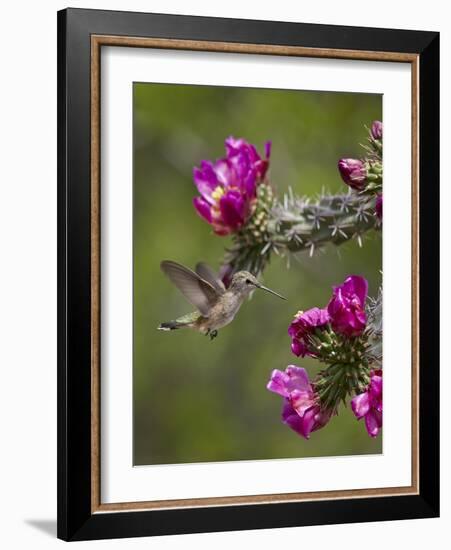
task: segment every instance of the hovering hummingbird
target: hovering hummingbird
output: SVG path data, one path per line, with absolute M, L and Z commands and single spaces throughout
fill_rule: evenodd
M 217 335 L 219 329 L 231 323 L 247 296 L 256 288 L 262 289 L 283 299 L 287 299 L 264 286 L 250 273 L 246 271 L 240 271 L 234 274 L 230 284 L 227 289 L 222 281 L 214 271 L 206 264 L 201 262 L 196 265 L 196 272 L 173 261 L 162 261 L 160 265 L 163 272 L 177 287 L 191 304 L 198 309 L 175 320 L 161 323 L 158 329 L 168 331 L 186 327 L 195 329 L 205 335 L 209 335 L 212 341 Z

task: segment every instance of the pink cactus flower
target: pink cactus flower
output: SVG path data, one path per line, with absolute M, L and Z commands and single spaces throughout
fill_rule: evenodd
M 306 439 L 309 439 L 311 433 L 325 426 L 328 422 L 331 416 L 331 411 L 323 410 L 318 403 L 318 399 L 309 381 L 308 375 L 305 369 L 291 365 L 286 368 L 285 372 L 274 370 L 267 385 L 268 390 L 278 394 L 284 398 L 284 403 L 282 413 L 282 421 L 297 433 Z
M 254 146 L 243 139 L 237 139 L 230 137 L 225 140 L 226 156 L 214 162 L 203 160 L 199 167 L 195 167 L 193 171 L 193 178 L 199 192 L 200 196 L 194 198 L 193 203 L 199 215 L 211 225 L 215 233 L 223 236 L 238 231 L 248 220 L 252 214 L 255 203 L 257 186 L 264 181 L 269 165 L 269 160 L 271 145 L 270 141 L 265 144 L 265 158 L 262 159 Z
M 366 391 L 354 397 L 351 402 L 351 406 L 354 413 L 358 420 L 365 418 L 365 425 L 369 436 L 373 437 L 377 436 L 382 426 L 382 370 L 376 370 L 371 372 L 370 377 L 370 383 Z
M 361 335 L 366 326 L 366 322 L 365 303 L 368 291 L 368 282 L 364 277 L 353 275 L 347 278 L 342 285 L 334 287 L 333 291 L 333 295 L 327 307 L 327 309 L 332 327 L 336 332 L 350 337 Z
M 318 327 L 324 327 L 329 321 L 329 314 L 327 310 L 315 307 L 304 312 L 298 312 L 288 329 L 288 333 L 292 339 L 291 350 L 297 356 L 302 356 L 309 355 L 314 356 L 314 353 L 310 350 L 308 348 L 306 337 L 313 332 Z

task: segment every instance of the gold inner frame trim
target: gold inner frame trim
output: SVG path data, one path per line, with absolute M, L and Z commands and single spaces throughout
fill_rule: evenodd
M 91 513 L 103 513 L 123 511 L 258 504 L 381 497 L 419 494 L 419 289 L 419 141 L 418 137 L 419 121 L 419 56 L 415 54 L 289 46 L 135 37 L 104 35 L 91 35 L 91 42 Z M 101 184 L 100 167 L 100 86 L 101 78 L 100 55 L 102 46 L 132 47 L 234 53 L 341 59 L 365 60 L 410 63 L 412 79 L 411 91 L 412 107 L 411 119 L 412 127 L 411 145 L 412 157 L 412 268 L 412 384 L 411 393 L 412 411 L 411 442 L 412 477 L 411 486 L 346 490 L 254 495 L 109 503 L 102 503 L 100 496 L 100 285 L 100 188 Z

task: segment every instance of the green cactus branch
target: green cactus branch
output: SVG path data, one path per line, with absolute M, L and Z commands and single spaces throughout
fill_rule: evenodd
M 369 230 L 380 230 L 381 224 L 375 213 L 376 196 L 352 191 L 345 194 L 330 195 L 324 194 L 314 201 L 304 197 L 295 197 L 291 191 L 280 201 L 274 201 L 269 186 L 261 185 L 259 191 L 257 206 L 253 216 L 244 229 L 235 235 L 233 245 L 226 253 L 224 264 L 228 264 L 233 272 L 243 268 L 259 275 L 265 268 L 273 253 L 281 256 L 285 256 L 305 250 L 311 255 L 318 249 L 328 243 L 338 245 L 354 239 L 362 246 L 363 237 Z
M 369 346 L 366 351 L 366 357 L 371 368 L 374 369 L 382 369 L 382 358 L 383 354 L 382 343 L 382 332 L 383 328 L 382 323 L 382 302 L 382 288 L 380 288 L 376 298 L 370 298 L 367 307 L 367 326 L 366 330 L 368 337 Z

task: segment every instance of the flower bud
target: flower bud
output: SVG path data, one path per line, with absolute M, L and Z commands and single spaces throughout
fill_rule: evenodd
M 348 185 L 354 189 L 359 190 L 364 189 L 366 183 L 367 171 L 364 162 L 358 159 L 344 158 L 339 160 L 338 164 L 338 168 L 341 176 L 344 182 Z
M 382 122 L 376 120 L 372 123 L 371 132 L 371 137 L 375 140 L 382 140 L 383 130 L 383 126 Z

